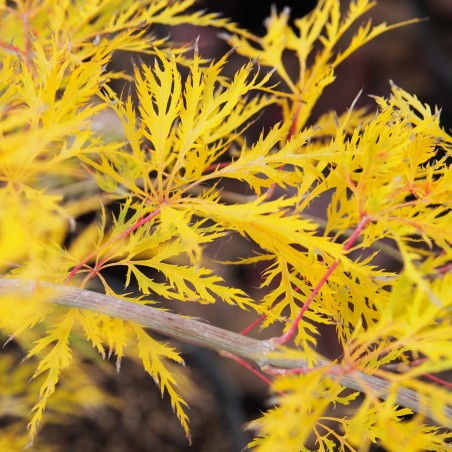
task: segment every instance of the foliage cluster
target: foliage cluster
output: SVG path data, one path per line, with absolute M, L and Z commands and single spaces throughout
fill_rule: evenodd
M 452 137 L 440 127 L 440 114 L 394 84 L 389 98 L 375 97 L 376 110 L 350 109 L 313 118 L 312 111 L 325 88 L 334 82 L 336 68 L 355 51 L 380 34 L 398 26 L 361 21 L 375 1 L 353 0 L 343 12 L 339 0 L 320 0 L 313 12 L 289 25 L 289 11 L 272 12 L 264 37 L 256 37 L 215 14 L 191 10 L 195 0 L 92 0 L 81 2 L 42 0 L 0 1 L 0 119 L 0 323 L 2 333 L 38 362 L 13 366 L 6 352 L 0 359 L 2 376 L 14 366 L 13 383 L 2 384 L 0 390 L 10 414 L 22 418 L 28 401 L 34 399 L 26 440 L 14 423 L 3 429 L 1 442 L 14 449 L 34 440 L 47 405 L 63 412 L 102 399 L 97 391 L 72 390 L 72 400 L 58 394 L 78 381 L 86 381 L 79 359 L 88 353 L 80 338 L 85 338 L 103 357 L 115 355 L 118 369 L 124 355 L 136 357 L 170 400 L 183 428 L 189 437 L 187 406 L 178 389 L 173 363 L 184 362 L 176 350 L 152 337 L 142 324 L 88 310 L 53 305 L 49 283 L 99 291 L 145 309 L 159 298 L 201 304 L 222 302 L 255 312 L 263 329 L 276 322 L 282 325 L 282 336 L 272 339 L 268 353 L 307 361 L 307 366 L 290 372 L 280 368 L 261 368 L 276 375 L 272 383 L 275 406 L 252 423 L 257 438 L 249 445 L 261 451 L 305 451 L 313 434 L 316 450 L 361 450 L 377 440 L 389 450 L 446 450 L 452 426 L 452 393 L 433 374 L 452 369 L 452 210 L 452 173 L 449 169 Z M 204 61 L 196 43 L 180 46 L 152 35 L 153 26 L 186 24 L 218 27 L 235 52 L 250 59 L 230 79 L 224 72 L 230 53 L 215 61 Z M 265 266 L 261 276 L 262 299 L 254 299 L 218 274 L 221 265 L 256 265 Z M 232 233 L 242 236 L 260 250 L 230 262 L 210 262 L 204 251 Z M 318 327 L 334 324 L 343 352 L 333 367 L 316 354 Z M 362 383 L 363 399 L 344 417 L 342 405 L 349 405 L 360 393 L 348 390 L 342 377 L 359 372 L 390 382 L 384 395 L 376 388 Z M 282 120 L 250 144 L 243 137 L 248 126 L 269 106 L 279 106 Z M 115 51 L 154 55 L 151 65 L 135 58 L 133 75 L 117 72 L 110 63 Z M 94 126 L 100 113 L 113 110 L 123 127 L 123 140 L 113 139 Z M 413 411 L 397 405 L 400 387 L 415 391 L 421 409 L 408 420 L 400 420 Z M 329 199 L 324 221 L 309 215 L 306 209 L 320 197 Z M 35 282 L 32 296 L 6 290 L 11 279 Z M 380 253 L 389 253 L 401 262 L 398 273 L 375 265 Z M 105 274 L 116 267 L 126 276 L 123 292 L 112 286 Z M 245 183 L 249 194 L 231 193 L 223 188 L 225 179 Z M 131 83 L 133 92 L 114 93 L 109 82 L 121 78 Z M 291 51 L 299 63 L 294 74 L 286 67 L 283 55 Z M 94 212 L 92 223 L 82 226 L 81 217 Z M 110 215 L 105 207 L 114 202 L 120 211 Z M 128 293 L 136 283 L 142 296 Z

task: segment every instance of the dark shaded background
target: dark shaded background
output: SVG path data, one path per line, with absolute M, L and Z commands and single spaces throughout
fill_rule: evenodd
M 364 47 L 355 54 L 339 68 L 337 81 L 325 93 L 319 106 L 319 112 L 332 108 L 340 110 L 347 108 L 359 90 L 364 87 L 364 94 L 385 95 L 389 93 L 389 79 L 408 91 L 416 94 L 425 102 L 443 107 L 443 123 L 452 128 L 452 0 L 379 0 L 378 5 L 367 14 L 377 23 L 384 21 L 390 24 L 413 18 L 427 18 L 424 22 L 395 30 L 381 36 Z M 317 2 L 313 0 L 294 0 L 290 1 L 254 0 L 242 1 L 202 0 L 202 4 L 211 10 L 222 12 L 244 27 L 258 34 L 262 34 L 265 29 L 263 24 L 273 5 L 280 11 L 287 5 L 290 9 L 292 18 L 301 17 L 310 11 Z M 349 2 L 343 0 L 344 9 Z
M 190 449 L 167 399 L 162 402 L 159 391 L 140 366 L 130 361 L 125 361 L 120 374 L 107 376 L 101 384 L 124 402 L 121 410 L 104 410 L 88 419 L 76 420 L 63 427 L 49 427 L 44 429 L 42 437 L 68 451 L 142 452 L 147 451 L 172 452 L 187 450 L 194 452 L 235 452 L 244 447 L 250 438 L 249 434 L 240 432 L 244 423 L 258 416 L 265 407 L 267 389 L 264 384 L 233 363 L 218 358 L 216 354 L 181 344 L 175 344 L 183 353 L 189 365 L 188 373 L 196 384 L 189 397 L 193 444 Z M 423 102 L 443 107 L 443 123 L 449 130 L 452 126 L 452 0 L 380 0 L 378 5 L 370 14 L 376 23 L 383 21 L 391 23 L 415 17 L 430 17 L 428 21 L 389 32 L 361 49 L 340 67 L 337 80 L 323 95 L 314 114 L 320 114 L 330 109 L 341 111 L 348 107 L 360 89 L 365 89 L 361 102 L 372 103 L 367 94 L 385 95 L 389 93 L 389 79 L 408 91 L 417 94 Z M 316 4 L 311 0 L 286 1 L 248 0 L 201 0 L 201 7 L 220 12 L 257 34 L 263 33 L 263 21 L 269 14 L 272 3 L 280 10 L 284 6 L 290 6 L 294 17 L 301 17 Z M 212 307 L 203 307 L 189 313 L 209 319 L 215 325 L 237 331 L 254 319 L 237 310 L 219 305 Z M 210 56 L 229 50 L 216 36 L 217 30 L 200 30 L 193 27 L 180 27 L 170 33 L 173 39 L 181 41 L 194 39 L 200 34 L 202 49 Z M 258 284 L 258 275 L 231 270 L 230 278 L 248 290 Z M 334 356 L 337 352 L 325 339 L 320 345 L 322 354 Z M 230 253 L 243 253 L 243 243 L 238 242 L 225 246 Z

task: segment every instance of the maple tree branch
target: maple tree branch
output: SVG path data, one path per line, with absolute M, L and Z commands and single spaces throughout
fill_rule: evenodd
M 241 358 L 247 359 L 263 370 L 267 368 L 292 369 L 309 368 L 308 362 L 303 359 L 291 359 L 286 356 L 283 349 L 272 350 L 272 340 L 258 340 L 202 322 L 152 307 L 131 302 L 118 298 L 70 286 L 25 280 L 0 277 L 0 297 L 7 300 L 8 296 L 30 297 L 36 294 L 39 289 L 49 290 L 48 301 L 59 305 L 84 309 L 137 323 L 166 336 L 220 352 L 227 352 Z M 328 374 L 339 381 L 342 385 L 350 389 L 365 393 L 370 389 L 377 398 L 387 399 L 393 390 L 391 382 L 356 370 L 345 373 L 343 367 L 328 360 L 318 360 L 315 367 L 327 367 Z M 428 417 L 441 425 L 452 429 L 452 406 L 446 406 L 442 414 L 431 408 L 431 401 L 424 395 L 420 396 L 416 391 L 400 386 L 397 390 L 396 403 Z

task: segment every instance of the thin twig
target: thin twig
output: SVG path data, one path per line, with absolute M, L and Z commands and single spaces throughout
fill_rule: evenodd
M 307 298 L 289 329 L 284 334 L 279 337 L 273 338 L 272 341 L 275 344 L 286 344 L 295 336 L 298 330 L 298 326 L 302 319 L 304 314 L 315 297 L 326 283 L 331 275 L 339 265 L 340 261 L 336 260 L 326 271 L 323 276 Z M 349 251 L 363 230 L 370 221 L 370 218 L 363 216 L 352 234 L 342 248 L 345 252 Z
M 270 340 L 258 340 L 213 326 L 205 323 L 147 306 L 117 298 L 70 286 L 16 279 L 0 278 L 0 297 L 11 296 L 29 297 L 36 295 L 38 288 L 50 291 L 49 302 L 59 305 L 84 309 L 140 324 L 156 332 L 175 339 L 218 351 L 225 351 L 250 361 L 265 371 L 268 366 L 284 369 L 309 368 L 308 362 L 303 359 L 291 359 L 286 357 L 284 349 L 272 350 Z M 385 399 L 393 393 L 392 382 L 355 370 L 345 375 L 342 367 L 327 360 L 318 360 L 315 367 L 325 367 L 330 376 L 337 379 L 343 386 L 361 392 L 366 392 L 369 387 L 378 398 Z M 431 408 L 431 401 L 424 395 L 420 396 L 413 390 L 403 387 L 398 387 L 395 403 L 427 416 L 440 425 L 452 428 L 452 406 L 446 406 L 442 414 Z

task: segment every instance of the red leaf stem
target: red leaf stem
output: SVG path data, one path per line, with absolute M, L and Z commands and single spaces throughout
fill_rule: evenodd
M 231 161 L 227 161 L 225 162 L 221 162 L 212 164 L 206 167 L 203 171 L 203 173 L 209 173 L 216 170 L 221 169 L 228 166 L 232 163 Z
M 272 381 L 261 372 L 246 361 L 238 356 L 229 352 L 223 351 L 221 353 L 222 357 L 223 356 L 233 360 L 251 372 L 268 385 L 270 386 L 272 385 Z
M 100 250 L 116 240 L 128 237 L 129 235 L 141 226 L 148 222 L 155 217 L 161 212 L 160 207 L 157 207 L 154 211 L 147 215 L 142 217 L 132 226 L 127 229 L 117 236 L 111 238 L 106 242 L 103 245 L 100 249 L 95 250 L 89 254 L 76 265 L 71 271 L 65 280 L 66 284 L 71 281 L 77 272 L 88 262 L 98 254 Z
M 339 261 L 335 261 L 326 272 L 313 290 L 300 310 L 297 316 L 290 327 L 287 332 L 280 336 L 272 339 L 273 344 L 276 345 L 285 344 L 293 338 L 297 331 L 299 323 L 310 304 L 334 271 L 339 266 Z M 348 251 L 353 245 L 365 227 L 371 220 L 367 216 L 363 215 L 360 221 L 352 234 L 344 245 L 344 251 Z
M 242 335 L 246 335 L 253 329 L 265 320 L 267 316 L 267 314 L 262 314 L 254 321 L 239 333 Z
M 161 210 L 158 206 L 155 210 L 146 216 L 141 217 L 135 224 L 119 235 L 120 238 L 125 238 L 127 237 L 141 226 L 148 222 L 159 214 Z
M 297 123 L 300 112 L 301 111 L 302 101 L 299 101 L 297 105 L 296 111 L 292 122 L 291 127 L 289 134 L 288 141 L 290 141 L 293 137 L 295 134 L 297 130 Z
M 438 377 L 432 374 L 423 374 L 423 377 L 427 378 L 443 386 L 450 388 L 452 388 L 452 382 L 449 382 Z

